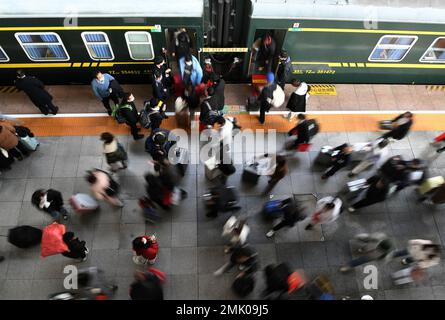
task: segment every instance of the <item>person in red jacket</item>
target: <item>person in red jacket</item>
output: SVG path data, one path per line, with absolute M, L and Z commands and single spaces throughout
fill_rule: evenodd
M 134 255 L 133 260 L 136 264 L 140 264 L 140 265 L 149 263 L 150 265 L 155 263 L 158 251 L 158 244 L 155 235 L 150 236 L 141 236 L 134 239 L 132 243 Z

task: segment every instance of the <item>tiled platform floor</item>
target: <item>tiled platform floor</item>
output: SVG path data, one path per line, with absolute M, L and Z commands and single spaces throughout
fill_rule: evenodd
M 315 95 L 309 97 L 307 111 L 373 111 L 380 110 L 384 111 L 405 110 L 417 111 L 426 110 L 445 110 L 445 91 L 430 91 L 426 85 L 359 85 L 337 84 L 337 96 Z M 54 97 L 54 103 L 59 106 L 61 113 L 96 113 L 105 111 L 103 106 L 92 93 L 90 86 L 82 85 L 72 85 L 70 86 L 48 86 L 48 90 Z M 0 111 L 6 114 L 28 114 L 39 113 L 38 109 L 32 105 L 24 93 L 9 93 L 11 94 L 0 93 Z M 228 84 L 225 91 L 227 105 L 245 105 L 246 99 L 251 93 L 250 85 Z M 124 89 L 134 93 L 138 107 L 142 107 L 143 101 L 151 97 L 151 85 L 123 85 Z M 286 85 L 287 97 L 292 91 L 292 86 Z M 169 105 L 169 110 L 173 110 L 173 101 Z M 284 110 L 285 105 L 280 109 Z
M 213 221 L 206 218 L 200 196 L 211 185 L 205 179 L 203 165 L 191 166 L 181 184 L 188 191 L 189 197 L 171 213 L 166 213 L 161 223 L 146 226 L 137 205 L 137 199 L 144 194 L 144 174 L 148 157 L 143 148 L 144 141 L 135 142 L 124 135 L 119 140 L 129 149 L 130 161 L 128 170 L 119 176 L 126 205 L 123 209 L 113 209 L 103 203 L 100 214 L 82 219 L 75 216 L 67 222 L 67 228 L 86 241 L 91 253 L 90 258 L 79 266 L 95 265 L 103 269 L 109 279 L 120 286 L 116 299 L 127 299 L 129 287 L 135 267 L 131 259 L 131 239 L 145 232 L 157 234 L 160 244 L 159 256 L 155 266 L 168 273 L 164 296 L 169 299 L 235 299 L 230 287 L 234 277 L 233 271 L 217 279 L 211 274 L 229 258 L 223 254 L 222 226 L 229 215 L 222 215 Z M 385 203 L 372 206 L 353 216 L 346 211 L 335 224 L 322 228 L 326 240 L 321 242 L 321 228 L 305 232 L 303 222 L 293 229 L 281 231 L 272 241 L 263 236 L 270 226 L 257 214 L 268 197 L 259 196 L 267 180 L 263 177 L 257 187 L 248 188 L 240 184 L 241 165 L 236 172 L 229 180 L 229 184 L 239 188 L 244 213 L 248 215 L 252 230 L 250 241 L 259 252 L 262 267 L 269 263 L 287 261 L 294 267 L 303 269 L 309 278 L 321 273 L 327 274 L 332 280 L 338 296 L 346 295 L 356 298 L 365 292 L 377 299 L 445 299 L 445 262 L 431 270 L 429 278 L 417 286 L 394 287 L 389 280 L 389 273 L 402 266 L 396 261 L 380 269 L 379 289 L 367 291 L 363 288 L 364 273 L 360 270 L 344 275 L 337 272 L 338 267 L 351 257 L 348 241 L 352 235 L 361 232 L 384 231 L 395 237 L 398 247 L 402 248 L 408 239 L 425 238 L 445 242 L 445 210 L 415 203 L 413 189 L 407 189 Z M 98 137 L 40 137 L 41 148 L 28 159 L 14 165 L 13 170 L 0 176 L 0 234 L 6 234 L 8 229 L 19 224 L 26 224 L 41 227 L 51 222 L 47 216 L 33 208 L 29 202 L 34 189 L 51 187 L 61 190 L 66 200 L 75 192 L 88 192 L 88 187 L 83 178 L 86 169 L 105 166 Z M 60 255 L 41 259 L 38 248 L 31 250 L 21 250 L 8 244 L 5 237 L 0 237 L 0 253 L 7 257 L 0 265 L 0 299 L 46 299 L 49 294 L 63 289 L 63 267 L 73 261 Z M 340 133 L 320 133 L 314 140 L 313 151 L 299 154 L 290 160 L 291 173 L 273 189 L 274 198 L 314 192 L 320 196 L 338 191 L 348 179 L 346 171 L 340 172 L 326 182 L 321 182 L 319 172 L 312 172 L 311 161 L 321 146 L 327 144 L 336 145 L 345 141 L 356 142 L 376 137 L 377 133 L 370 132 Z M 439 132 L 412 132 L 407 139 L 391 145 L 392 153 L 411 157 L 422 153 L 425 145 Z M 445 175 L 445 155 L 433 161 L 431 175 Z M 263 276 L 259 272 L 256 289 L 250 298 L 258 298 L 263 286 Z M 310 211 L 314 200 L 307 196 L 298 196 Z M 282 145 L 285 136 L 280 135 L 277 144 Z

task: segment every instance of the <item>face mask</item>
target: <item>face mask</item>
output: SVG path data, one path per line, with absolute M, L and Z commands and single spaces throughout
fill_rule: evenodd
M 188 61 L 190 62 L 186 62 L 186 65 L 191 66 L 192 65 L 192 61 Z
M 128 102 L 133 102 L 135 100 L 134 96 L 131 96 L 128 100 Z

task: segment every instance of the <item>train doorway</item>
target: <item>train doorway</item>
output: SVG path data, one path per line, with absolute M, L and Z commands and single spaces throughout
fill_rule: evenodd
M 189 46 L 191 54 L 198 58 L 197 35 L 196 29 L 192 28 L 166 28 L 165 31 L 166 47 L 165 45 L 164 55 L 170 67 L 174 73 L 179 72 L 179 68 L 178 63 L 179 59 L 178 54 L 180 55 L 185 50 L 187 45 Z

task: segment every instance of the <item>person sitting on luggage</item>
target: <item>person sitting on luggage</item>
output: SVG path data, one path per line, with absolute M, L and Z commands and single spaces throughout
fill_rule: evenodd
M 194 87 L 200 84 L 203 76 L 203 72 L 200 64 L 196 57 L 190 54 L 186 54 L 185 56 L 179 59 L 179 65 L 182 78 L 184 85 L 191 81 Z
M 154 264 L 156 260 L 159 248 L 155 234 L 151 236 L 140 236 L 134 239 L 132 243 L 133 253 L 134 254 L 133 259 L 134 263 L 139 265 Z
M 408 133 L 413 123 L 413 114 L 410 112 L 406 112 L 395 118 L 396 119 L 391 120 L 391 128 L 389 132 L 386 133 L 381 137 L 386 139 L 391 138 L 398 140 L 400 140 L 404 138 Z
M 288 136 L 296 136 L 296 140 L 292 141 L 292 145 L 288 147 L 285 148 L 289 149 L 293 149 L 297 148 L 300 144 L 308 144 L 311 138 L 309 128 L 309 124 L 307 120 L 306 121 L 306 116 L 302 113 L 301 113 L 297 115 L 298 119 L 297 125 L 288 132 Z
M 383 178 L 378 175 L 375 175 L 367 179 L 367 183 L 368 187 L 364 190 L 361 193 L 358 197 L 358 201 L 356 202 L 348 208 L 349 213 L 355 212 L 357 209 L 365 207 L 385 200 L 389 192 L 389 182 Z
M 170 131 L 163 129 L 159 128 L 153 131 L 147 139 L 145 146 L 146 150 L 152 157 L 154 161 L 162 162 L 164 159 L 168 159 L 168 153 L 170 149 L 175 143 L 175 141 L 170 140 Z
M 292 72 L 292 66 L 291 59 L 286 50 L 282 50 L 278 58 L 279 58 L 278 66 L 277 71 L 277 83 L 283 90 L 285 89 L 285 85 L 288 80 L 288 79 Z
M 168 89 L 165 87 L 162 74 L 160 71 L 156 70 L 154 74 L 154 78 L 155 80 L 152 84 L 153 92 L 153 96 L 158 99 L 160 100 L 167 101 L 167 100 L 169 96 Z
M 312 214 L 310 223 L 305 227 L 305 230 L 311 230 L 315 225 L 320 224 L 325 224 L 330 223 L 336 220 L 339 216 L 341 211 L 342 205 L 342 201 L 339 197 L 335 197 L 327 196 L 317 201 L 315 212 Z
M 1 148 L 7 151 L 9 155 L 20 161 L 24 159 L 23 156 L 27 157 L 30 153 L 26 147 L 17 135 L 14 126 L 4 121 L 0 121 L 0 148 Z
M 85 241 L 81 241 L 76 237 L 75 236 L 73 232 L 66 232 L 63 236 L 63 240 L 67 246 L 69 250 L 70 251 L 64 252 L 62 254 L 63 256 L 74 259 L 80 259 L 81 262 L 86 261 L 89 251 L 87 247 L 86 248 L 86 243 Z
M 341 267 L 339 271 L 342 272 L 349 272 L 354 268 L 359 266 L 373 261 L 377 261 L 385 259 L 394 249 L 394 244 L 392 240 L 384 233 L 380 232 L 376 232 L 370 234 L 364 233 L 356 235 L 353 239 L 358 248 L 356 249 L 357 253 L 362 254 L 357 258 L 353 259 L 346 265 Z
M 280 222 L 277 224 L 270 230 L 266 233 L 266 237 L 269 238 L 273 237 L 277 231 L 285 227 L 289 227 L 290 228 L 294 227 L 295 223 L 304 219 L 305 217 L 301 212 L 301 210 L 294 202 L 291 198 L 289 198 L 282 201 L 281 209 L 283 214 Z
M 294 90 L 289 98 L 286 108 L 290 111 L 287 115 L 282 116 L 290 121 L 295 117 L 297 117 L 297 112 L 306 112 L 306 106 L 309 95 L 309 87 L 306 83 L 301 81 L 297 79 L 293 79 L 291 83 L 294 88 Z
M 33 205 L 37 208 L 46 212 L 50 214 L 55 221 L 59 221 L 62 216 L 64 220 L 68 220 L 68 213 L 64 206 L 64 203 L 62 195 L 59 191 L 52 189 L 45 190 L 43 189 L 38 189 L 33 193 L 31 201 Z
M 351 161 L 351 155 L 353 150 L 351 146 L 346 143 L 336 147 L 333 151 L 332 162 L 330 168 L 329 167 L 321 177 L 324 181 L 325 180 L 332 176 L 339 170 L 347 166 Z
M 230 261 L 214 272 L 214 276 L 220 276 L 231 269 L 236 265 L 238 265 L 241 272 L 237 275 L 237 278 L 245 275 L 249 275 L 253 274 L 257 271 L 259 267 L 258 254 L 256 250 L 252 247 L 248 245 L 243 245 L 245 246 L 238 247 L 233 250 L 230 259 Z
M 389 146 L 389 139 L 377 139 L 376 141 L 370 142 L 367 146 L 368 150 L 366 155 L 364 159 L 352 169 L 348 176 L 352 177 L 371 167 L 380 168 L 388 158 L 389 152 L 388 144 Z
M 272 106 L 273 94 L 276 89 L 277 89 L 277 85 L 275 81 L 275 77 L 273 73 L 269 72 L 267 75 L 267 84 L 262 90 L 258 98 L 260 106 L 260 111 L 259 122 L 264 125 L 265 120 L 265 116 L 266 112 L 270 112 L 269 111 Z
M 125 118 L 125 123 L 130 127 L 132 136 L 136 140 L 143 139 L 144 135 L 139 134 L 140 128 L 136 127 L 139 122 L 139 116 L 138 111 L 134 102 L 136 97 L 131 93 L 124 93 L 122 101 L 117 111 L 124 120 Z
M 118 141 L 116 137 L 112 134 L 108 132 L 105 132 L 101 134 L 100 140 L 103 141 L 103 151 L 105 155 L 107 163 L 110 167 L 112 172 L 116 172 L 121 169 L 127 169 L 127 163 L 128 157 L 127 153 L 123 147 Z
M 264 271 L 266 279 L 266 288 L 264 294 L 265 296 L 269 296 L 274 293 L 278 294 L 278 299 L 282 298 L 283 293 L 285 295 L 291 294 L 305 285 L 305 281 L 301 275 L 297 272 L 292 270 L 290 266 L 286 263 L 281 263 L 279 264 L 271 264 L 267 266 Z
M 225 247 L 224 252 L 227 254 L 233 251 L 234 248 L 242 246 L 247 243 L 247 238 L 250 232 L 250 228 L 247 224 L 247 220 L 242 218 L 238 218 L 235 216 L 231 216 L 227 221 L 224 226 L 223 230 L 222 237 L 228 238 L 229 242 Z
M 90 190 L 94 198 L 100 201 L 103 200 L 109 203 L 114 206 L 119 207 L 123 207 L 124 203 L 120 200 L 118 196 L 119 186 L 112 178 L 108 173 L 99 169 L 95 169 L 91 171 L 87 171 L 86 179 L 90 185 Z

